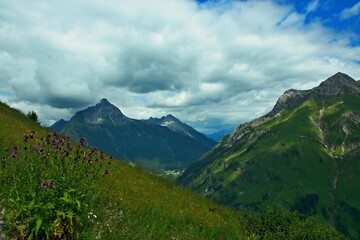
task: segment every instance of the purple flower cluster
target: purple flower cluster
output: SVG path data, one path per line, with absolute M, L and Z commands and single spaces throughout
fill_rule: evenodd
M 35 131 L 31 131 L 29 134 L 25 134 L 23 138 L 24 143 L 26 143 L 23 149 L 24 153 L 19 150 L 18 146 L 14 146 L 12 149 L 4 148 L 5 151 L 9 153 L 9 158 L 19 158 L 29 161 L 34 157 L 39 160 L 39 155 L 33 155 L 38 153 L 44 159 L 58 159 L 62 161 L 79 161 L 79 163 L 86 163 L 90 165 L 100 164 L 102 161 L 109 160 L 108 165 L 113 157 L 105 155 L 105 152 L 99 150 L 97 147 L 87 148 L 86 139 L 82 136 L 76 145 L 72 145 L 74 144 L 68 136 L 64 137 L 60 136 L 57 132 L 48 133 L 45 137 L 35 138 Z M 44 182 L 39 185 L 43 188 L 49 188 L 53 186 L 53 182 Z M 106 168 L 103 172 L 103 174 L 109 174 L 109 169 Z M 49 163 L 44 162 L 44 167 L 49 165 Z M 90 172 L 94 173 L 96 172 L 92 171 Z
M 55 186 L 55 183 L 53 182 L 42 182 L 40 185 L 40 187 L 44 189 L 49 188 L 51 188 Z
M 23 140 L 24 142 L 28 142 L 29 140 L 34 138 L 34 134 L 37 133 L 35 131 L 31 131 L 30 134 L 25 134 Z
M 79 143 L 81 146 L 85 146 L 86 141 L 87 140 L 83 137 L 79 139 Z

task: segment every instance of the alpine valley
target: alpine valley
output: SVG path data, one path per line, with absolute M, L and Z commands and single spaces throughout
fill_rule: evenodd
M 171 115 L 159 119 L 155 118 L 151 118 L 147 120 L 139 120 L 128 118 L 115 106 L 105 99 L 102 99 L 99 103 L 84 110 L 78 112 L 68 121 L 61 120 L 52 125 L 50 128 L 75 139 L 85 137 L 90 145 L 101 149 L 114 156 L 119 159 L 130 161 L 149 169 L 157 171 L 170 170 L 178 170 L 182 169 L 200 157 L 215 145 L 215 141 L 210 139 Z
M 313 216 L 317 221 L 334 227 L 341 232 L 352 239 L 360 239 L 360 81 L 356 81 L 344 73 L 338 73 L 322 82 L 318 87 L 308 90 L 288 90 L 280 97 L 271 112 L 259 118 L 247 123 L 239 125 L 232 133 L 224 138 L 211 150 L 190 166 L 178 179 L 180 183 L 186 185 L 220 203 L 228 205 L 236 209 L 246 208 L 257 209 L 262 203 L 279 204 L 291 210 L 296 210 L 304 217 Z

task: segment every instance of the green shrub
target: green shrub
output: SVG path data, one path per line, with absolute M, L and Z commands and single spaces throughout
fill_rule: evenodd
M 316 224 L 313 218 L 308 218 L 304 220 L 300 219 L 298 212 L 291 212 L 279 206 L 269 206 L 263 205 L 258 212 L 248 212 L 245 216 L 246 221 L 245 222 L 247 234 L 250 235 L 255 236 L 259 239 L 267 239 L 271 240 L 278 239 L 287 239 L 292 240 L 307 239 L 311 240 L 346 239 L 333 229 L 331 228 Z
M 35 122 L 38 122 L 38 116 L 36 112 L 34 111 L 29 111 L 27 115 L 26 114 L 27 117 Z
M 87 224 L 92 205 L 96 197 L 95 184 L 99 177 L 108 173 L 108 169 L 104 169 L 103 165 L 109 161 L 109 157 L 96 148 L 86 148 L 85 138 L 81 138 L 77 144 L 72 143 L 68 138 L 64 138 L 55 133 L 49 133 L 46 137 L 36 138 L 34 130 L 30 134 L 24 135 L 24 143 L 22 147 L 15 146 L 5 149 L 7 155 L 1 159 L 0 174 L 0 204 L 6 223 L 8 235 L 23 239 L 64 239 L 78 238 L 80 229 Z

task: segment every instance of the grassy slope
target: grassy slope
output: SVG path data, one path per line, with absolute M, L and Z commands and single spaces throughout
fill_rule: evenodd
M 245 135 L 244 139 L 256 131 L 266 131 L 249 141 L 238 141 L 230 148 L 222 146 L 211 152 L 191 167 L 190 171 L 185 173 L 181 181 L 202 192 L 207 191 L 212 199 L 236 208 L 249 207 L 257 207 L 261 202 L 280 203 L 284 206 L 291 208 L 299 201 L 307 195 L 318 194 L 318 203 L 308 215 L 314 215 L 320 222 L 330 225 L 334 225 L 343 232 L 355 238 L 360 236 L 360 212 L 360 190 L 358 186 L 360 168 L 358 159 L 360 151 L 346 151 L 342 153 L 341 146 L 346 136 L 342 129 L 344 123 L 342 117 L 347 111 L 360 112 L 359 97 L 347 96 L 341 99 L 327 99 L 325 103 L 314 96 L 312 100 L 305 103 L 299 107 L 281 112 L 281 117 L 270 120 L 251 130 Z M 351 141 L 359 141 L 359 124 L 352 121 L 347 121 L 351 128 L 352 133 L 347 137 L 345 143 L 351 145 Z M 326 131 L 324 142 L 328 147 L 327 149 L 322 142 L 320 131 L 309 116 L 317 121 L 321 118 L 322 126 Z M 338 174 L 336 188 L 334 188 L 334 180 Z M 343 154 L 337 158 L 331 157 L 337 154 Z M 323 116 L 320 116 L 320 110 L 323 110 Z
M 173 238 L 178 239 L 245 239 L 241 215 L 211 202 L 201 196 L 179 187 L 174 186 L 171 182 L 141 169 L 115 160 L 110 167 L 110 174 L 99 182 L 98 187 L 101 197 L 93 212 L 98 217 L 94 218 L 95 226 L 89 226 L 83 234 L 83 239 L 93 239 L 99 237 L 103 239 L 169 239 Z M 38 132 L 37 136 L 45 134 L 48 130 L 28 119 L 20 112 L 0 103 L 0 153 L 2 154 L 5 146 L 21 145 L 24 133 L 34 130 Z
M 269 208 L 262 214 L 246 214 L 235 212 L 225 207 L 218 205 L 187 189 L 176 186 L 171 182 L 154 174 L 148 172 L 138 167 L 134 167 L 119 161 L 114 161 L 108 166 L 111 173 L 100 179 L 96 186 L 96 190 L 100 196 L 88 216 L 90 222 L 84 222 L 84 227 L 80 234 L 80 239 L 255 239 L 260 239 L 265 233 L 266 239 L 344 239 L 335 232 L 318 226 L 311 221 L 300 221 L 298 217 L 291 213 L 277 208 Z M 0 103 L 0 126 L 4 126 L 0 130 L 0 154 L 2 154 L 4 146 L 16 144 L 21 148 L 24 133 L 34 130 L 38 132 L 36 136 L 45 135 L 48 130 L 29 120 L 19 112 Z

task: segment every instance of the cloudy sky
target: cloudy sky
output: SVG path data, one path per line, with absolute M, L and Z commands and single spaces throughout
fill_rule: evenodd
M 0 0 L 0 100 L 25 112 L 35 110 L 43 124 L 50 124 L 61 118 L 68 119 L 77 111 L 98 102 L 102 98 L 106 98 L 130 117 L 140 119 L 172 114 L 201 131 L 210 132 L 223 128 L 231 127 L 260 116 L 271 110 L 278 97 L 289 88 L 310 89 L 337 72 L 343 72 L 358 80 L 360 75 L 360 2 L 349 0 L 311 0 L 307 1 L 273 0 L 264 1 L 144 0 L 125 1 L 99 0 L 64 0 L 60 1 L 40 0 Z

